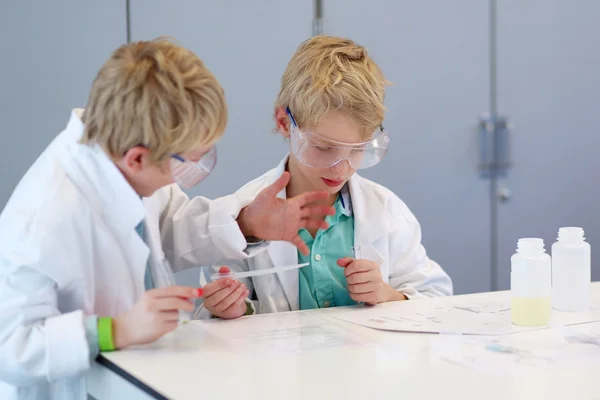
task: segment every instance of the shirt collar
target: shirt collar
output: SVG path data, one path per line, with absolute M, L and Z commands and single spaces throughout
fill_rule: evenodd
M 338 198 L 340 201 L 343 213 L 347 216 L 352 216 L 353 214 L 352 202 L 349 189 L 348 187 L 348 183 L 346 183 L 342 188 L 340 191 Z

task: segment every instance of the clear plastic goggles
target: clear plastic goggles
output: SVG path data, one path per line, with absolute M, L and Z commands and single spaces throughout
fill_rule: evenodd
M 290 135 L 292 152 L 300 162 L 307 166 L 317 168 L 329 168 L 346 159 L 353 169 L 362 169 L 369 168 L 377 164 L 383 159 L 387 152 L 389 145 L 389 137 L 385 132 L 382 125 L 373 135 L 373 139 L 360 143 L 353 143 L 337 142 L 309 132 L 301 131 L 298 127 L 292 114 L 288 107 L 287 112 L 291 122 L 291 130 Z
M 193 162 L 185 159 L 179 155 L 175 154 L 171 156 L 170 164 L 172 176 L 175 182 L 184 189 L 191 189 L 199 183 L 210 174 L 217 162 L 217 154 L 216 147 L 213 147 L 201 157 L 199 161 Z

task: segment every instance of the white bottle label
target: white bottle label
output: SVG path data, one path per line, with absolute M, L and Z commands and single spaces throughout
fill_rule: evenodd
M 589 251 L 580 248 L 576 249 L 562 248 L 553 254 L 552 275 L 552 286 L 553 308 L 560 311 L 567 311 L 576 312 L 585 311 L 589 305 L 589 295 L 591 276 L 591 272 L 589 256 Z
M 550 297 L 552 292 L 551 285 L 552 276 L 549 263 L 545 260 L 532 260 L 516 259 L 512 265 L 511 280 L 511 296 L 522 298 L 541 298 Z

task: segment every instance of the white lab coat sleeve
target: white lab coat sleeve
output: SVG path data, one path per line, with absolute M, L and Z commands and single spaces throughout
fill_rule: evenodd
M 425 249 L 421 242 L 421 228 L 416 218 L 408 208 L 399 199 L 395 199 L 392 212 L 394 216 L 402 219 L 402 229 L 391 232 L 389 238 L 390 269 L 389 278 L 389 284 L 398 291 L 402 293 L 409 299 L 446 296 L 452 294 L 452 283 L 450 278 L 439 265 L 428 257 Z
M 179 271 L 186 268 L 215 264 L 227 259 L 242 259 L 253 256 L 264 250 L 267 245 L 259 245 L 249 246 L 237 223 L 236 219 L 242 208 L 246 206 L 238 197 L 232 195 L 213 200 L 202 197 L 190 198 L 175 184 L 165 188 L 169 191 L 169 199 L 161 215 L 160 223 L 161 239 L 164 251 L 174 271 Z
M 52 279 L 30 268 L 22 267 L 0 277 L 0 380 L 16 386 L 30 385 L 44 381 L 52 382 L 74 376 L 90 367 L 90 348 L 86 338 L 85 317 L 81 310 L 63 314 L 58 311 L 56 285 Z

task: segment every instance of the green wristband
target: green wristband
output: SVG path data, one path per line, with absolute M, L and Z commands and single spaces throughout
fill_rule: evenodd
M 251 302 L 252 301 L 247 301 L 246 304 L 246 311 L 245 315 L 247 316 L 250 315 L 254 315 L 255 311 L 255 310 Z
M 100 351 L 114 351 L 115 349 L 113 341 L 113 321 L 111 317 L 99 317 L 98 320 L 98 342 Z

